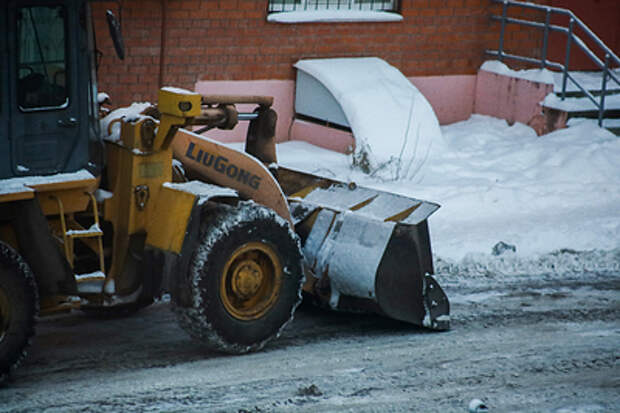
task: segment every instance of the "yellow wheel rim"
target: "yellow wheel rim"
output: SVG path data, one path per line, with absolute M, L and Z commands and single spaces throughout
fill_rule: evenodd
M 266 244 L 257 242 L 252 242 L 243 245 L 233 252 L 227 262 L 221 275 L 220 286 L 220 298 L 224 306 L 230 315 L 240 320 L 254 320 L 263 316 L 276 302 L 280 292 L 282 279 L 282 272 L 280 260 L 272 247 Z
M 1 343 L 8 331 L 10 323 L 10 305 L 8 297 L 1 288 L 0 290 L 0 341 Z

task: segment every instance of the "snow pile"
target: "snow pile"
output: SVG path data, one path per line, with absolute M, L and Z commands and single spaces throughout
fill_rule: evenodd
M 485 61 L 481 67 L 481 70 L 506 76 L 542 83 L 555 84 L 555 79 L 554 77 L 555 73 L 547 69 L 536 69 L 516 70 L 510 69 L 505 63 L 498 61 Z
M 267 21 L 281 23 L 298 23 L 321 22 L 393 22 L 402 21 L 403 17 L 398 14 L 389 12 L 368 10 L 350 10 L 346 9 L 336 10 L 304 10 L 272 13 L 267 16 Z
M 152 105 L 147 102 L 143 102 L 139 103 L 135 102 L 128 107 L 122 107 L 111 112 L 100 120 L 100 127 L 105 140 L 115 142 L 120 140 L 120 132 L 121 127 L 119 121 L 113 124 L 110 133 L 108 133 L 109 125 L 115 120 L 125 118 L 129 120 L 136 118 L 146 109 Z
M 518 123 L 510 126 L 503 120 L 474 114 L 469 120 L 442 127 L 446 147 L 429 154 L 429 159 L 413 177 L 396 181 L 384 181 L 351 168 L 347 156 L 324 150 L 302 142 L 290 142 L 279 145 L 278 154 L 280 165 L 421 199 L 439 203 L 443 206 L 429 219 L 433 249 L 438 273 L 483 274 L 487 271 L 513 274 L 576 271 L 620 271 L 620 162 L 620 139 L 604 129 L 599 128 L 594 120 L 573 120 L 568 128 L 540 137 L 529 127 Z M 497 250 L 493 248 L 502 241 L 509 247 Z
M 426 99 L 399 70 L 378 58 L 340 58 L 338 59 L 315 59 L 298 61 L 294 67 L 311 75 L 325 86 L 339 103 L 346 116 L 356 141 L 356 148 L 352 159 L 354 165 L 369 174 L 386 179 L 404 179 L 413 177 L 425 163 L 431 152 L 440 150 L 443 146 L 442 134 L 435 113 Z

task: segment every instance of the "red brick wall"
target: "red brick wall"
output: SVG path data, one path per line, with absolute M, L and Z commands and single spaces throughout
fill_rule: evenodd
M 556 7 L 568 8 L 592 30 L 596 33 L 603 42 L 617 54 L 620 54 L 620 0 L 590 0 L 586 2 L 582 0 L 552 0 L 551 4 Z M 571 51 L 571 60 L 569 66 L 569 70 L 598 70 L 597 66 L 577 47 L 573 44 Z M 560 63 L 564 64 L 567 36 L 562 34 L 554 34 L 550 39 L 550 59 Z M 604 52 L 599 48 L 580 30 L 576 30 L 576 34 L 581 37 L 595 54 L 604 62 Z M 555 18 L 551 21 L 562 26 L 568 27 L 568 18 L 564 16 Z
M 488 0 L 402 0 L 403 22 L 379 23 L 331 23 L 279 24 L 266 22 L 267 0 L 124 0 L 122 15 L 123 32 L 128 54 L 123 63 L 114 56 L 103 16 L 106 6 L 116 11 L 115 3 L 94 3 L 99 47 L 104 53 L 99 73 L 100 90 L 108 91 L 116 105 L 138 100 L 155 100 L 159 83 L 192 89 L 198 79 L 216 80 L 294 79 L 293 65 L 298 59 L 352 56 L 379 56 L 398 68 L 407 76 L 474 74 L 485 59 L 484 49 L 497 48 L 499 35 L 498 24 L 490 21 L 490 14 L 500 9 Z M 531 55 L 540 45 L 540 37 L 536 32 L 514 27 L 506 35 L 512 51 L 524 50 Z M 159 60 L 163 48 L 163 62 Z

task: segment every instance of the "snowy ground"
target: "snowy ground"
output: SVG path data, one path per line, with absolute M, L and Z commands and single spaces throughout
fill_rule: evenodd
M 433 250 L 438 271 L 475 275 L 490 271 L 508 274 L 589 271 L 620 271 L 620 139 L 589 120 L 572 120 L 569 128 L 540 137 L 529 127 L 518 123 L 510 126 L 503 120 L 474 114 L 469 120 L 442 127 L 443 144 L 431 146 L 424 144 L 417 148 L 411 171 L 415 171 L 412 179 L 394 181 L 380 179 L 380 171 L 371 176 L 351 167 L 349 157 L 299 142 L 287 142 L 278 146 L 278 157 L 281 165 L 393 192 L 439 203 L 443 206 L 429 220 Z M 517 249 L 494 256 L 493 247 L 501 241 Z

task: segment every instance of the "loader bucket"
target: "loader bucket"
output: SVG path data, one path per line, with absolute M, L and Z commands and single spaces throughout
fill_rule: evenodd
M 449 329 L 449 301 L 434 277 L 427 218 L 440 207 L 433 203 L 318 177 L 299 172 L 280 168 L 279 179 L 288 197 L 292 217 L 301 240 L 309 275 L 304 290 L 333 309 L 349 311 L 372 311 L 395 319 L 438 330 Z

